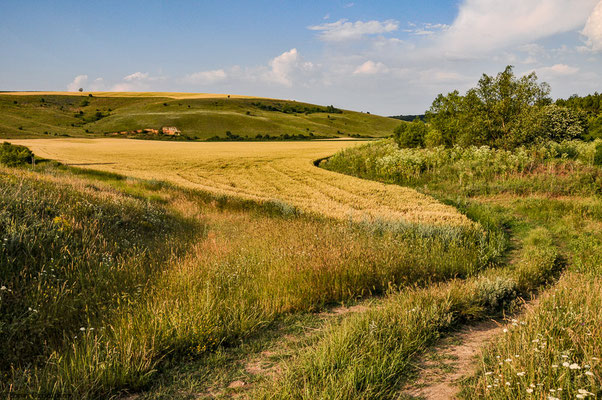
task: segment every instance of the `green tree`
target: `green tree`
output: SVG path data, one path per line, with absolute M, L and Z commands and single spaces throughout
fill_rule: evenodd
M 412 123 L 403 123 L 394 130 L 394 137 L 399 146 L 403 148 L 407 148 L 424 147 L 424 139 L 427 132 L 426 124 L 417 117 Z

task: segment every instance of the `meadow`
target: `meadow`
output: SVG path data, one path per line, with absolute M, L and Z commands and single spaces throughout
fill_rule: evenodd
M 599 197 L 602 178 L 597 155 L 599 143 L 574 141 L 507 150 L 484 147 L 400 149 L 389 140 L 376 142 L 332 141 L 256 143 L 182 143 L 96 139 L 14 140 L 35 152 L 37 164 L 21 149 L 23 165 L 1 167 L 0 262 L 0 296 L 1 372 L 0 391 L 10 397 L 140 398 L 363 399 L 412 398 L 408 391 L 420 376 L 419 358 L 448 335 L 478 321 L 497 319 L 505 330 L 491 337 L 456 395 L 462 398 L 594 398 L 601 393 L 600 359 L 602 355 L 600 262 L 602 207 Z M 537 298 L 526 311 L 522 305 Z
M 36 166 L 1 169 L 2 198 L 2 266 L 1 286 L 2 332 L 2 391 L 8 396 L 101 398 L 152 389 L 155 378 L 170 371 L 166 366 L 203 358 L 218 350 L 242 346 L 286 319 L 375 296 L 380 296 L 406 286 L 423 286 L 453 278 L 469 277 L 497 262 L 506 243 L 500 232 L 486 231 L 449 207 L 444 208 L 459 224 L 455 226 L 421 225 L 390 219 L 352 221 L 320 215 L 316 212 L 291 212 L 292 207 L 277 201 L 260 201 L 203 190 L 183 188 L 163 181 L 139 179 L 113 173 L 78 168 L 39 160 Z M 439 204 L 430 198 L 423 209 L 426 214 Z M 410 222 L 419 209 L 414 206 L 408 214 Z M 402 191 L 423 198 L 414 191 Z
M 121 93 L 110 92 L 88 93 L 48 92 L 17 92 L 13 93 L 0 93 L 0 136 L 6 138 L 103 137 L 111 133 L 175 126 L 182 132 L 178 138 L 144 134 L 116 135 L 145 139 L 180 140 L 205 140 L 211 138 L 219 140 L 270 140 L 294 136 L 298 138 L 365 136 L 366 131 L 376 137 L 389 136 L 399 122 L 393 119 L 374 115 L 293 101 L 257 98 L 247 96 L 183 93 Z

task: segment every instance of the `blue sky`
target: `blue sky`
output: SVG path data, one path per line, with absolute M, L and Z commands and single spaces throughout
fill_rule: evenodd
M 75 90 L 79 87 L 89 90 L 138 90 L 231 93 L 294 99 L 383 114 L 420 113 L 428 107 L 436 94 L 456 89 L 465 90 L 474 85 L 482 73 L 494 74 L 509 64 L 514 65 L 518 74 L 536 71 L 541 79 L 551 83 L 554 97 L 602 91 L 602 0 L 517 0 L 341 1 L 337 0 L 307 1 L 127 1 L 23 1 L 3 0 L 0 4 L 0 90 Z

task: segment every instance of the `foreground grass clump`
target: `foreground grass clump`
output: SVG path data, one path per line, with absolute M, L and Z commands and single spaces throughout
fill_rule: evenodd
M 542 298 L 536 309 L 528 313 L 525 318 L 514 322 L 503 336 L 482 353 L 482 366 L 477 375 L 464 390 L 464 398 L 517 399 L 546 398 L 595 398 L 600 394 L 602 365 L 602 299 L 599 295 L 602 291 L 602 280 L 598 277 L 593 280 L 572 272 L 563 277 L 553 290 L 549 290 Z
M 520 297 L 527 297 L 544 282 L 552 279 L 559 269 L 558 254 L 547 231 L 537 230 L 530 233 L 520 259 L 511 270 L 495 269 L 484 272 L 481 276 L 464 281 L 454 281 L 420 289 L 406 289 L 389 295 L 378 307 L 352 316 L 330 326 L 315 346 L 291 362 L 283 378 L 261 393 L 261 398 L 296 399 L 383 399 L 393 397 L 414 371 L 414 356 L 424 350 L 444 333 L 460 323 L 498 315 L 515 307 Z
M 184 237 L 184 230 L 189 228 L 184 221 L 162 208 L 112 192 L 86 190 L 79 182 L 62 182 L 21 170 L 1 169 L 0 176 L 0 278 L 2 289 L 0 296 L 0 335 L 3 339 L 0 343 L 0 369 L 6 371 L 12 368 L 39 364 L 52 351 L 61 348 L 80 332 L 80 328 L 100 328 L 118 303 L 137 297 L 148 284 L 154 272 L 167 257 L 167 251 L 177 251 L 178 247 L 169 244 L 169 237 Z

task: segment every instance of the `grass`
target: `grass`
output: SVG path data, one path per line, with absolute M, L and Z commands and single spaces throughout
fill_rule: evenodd
M 524 398 L 560 387 L 572 396 L 598 392 L 600 386 L 599 293 L 602 205 L 599 198 L 598 167 L 589 161 L 587 145 L 563 144 L 577 148 L 573 156 L 526 154 L 524 164 L 519 155 L 474 148 L 451 161 L 446 151 L 419 150 L 390 154 L 398 150 L 382 142 L 351 148 L 344 142 L 280 143 L 165 143 L 106 140 L 96 141 L 58 140 L 18 142 L 31 146 L 36 154 L 83 166 L 71 167 L 48 162 L 33 167 L 5 169 L 1 185 L 7 206 L 1 232 L 26 232 L 11 241 L 35 255 L 29 260 L 21 253 L 4 253 L 24 263 L 1 278 L 0 316 L 15 323 L 1 325 L 12 339 L 18 332 L 33 343 L 51 331 L 55 341 L 25 348 L 2 367 L 4 391 L 95 399 L 147 391 L 147 397 L 173 396 L 184 385 L 191 395 L 228 383 L 236 374 L 210 373 L 213 359 L 222 371 L 239 369 L 247 348 L 254 348 L 281 327 L 307 318 L 317 333 L 287 356 L 280 375 L 258 380 L 245 395 L 254 398 L 371 399 L 401 396 L 401 388 L 415 376 L 415 358 L 449 332 L 467 322 L 509 314 L 537 293 L 543 293 L 541 302 L 483 353 L 479 370 L 464 385 L 463 397 Z M 24 278 L 20 271 L 38 261 L 40 270 L 52 258 L 56 276 L 71 274 L 66 285 L 17 285 Z M 308 313 L 379 296 L 363 310 L 319 323 Z M 324 165 L 334 170 L 411 185 L 414 189 L 364 180 L 315 168 L 312 162 L 340 149 L 346 149 Z M 23 287 L 20 299 L 44 298 L 61 312 L 42 312 L 37 303 L 11 303 L 16 287 Z M 385 164 L 383 157 L 403 169 L 407 162 L 430 165 L 410 173 L 366 167 Z M 93 225 L 88 208 L 103 210 L 107 222 Z M 544 337 L 547 355 L 540 359 L 532 346 Z M 556 374 L 554 366 L 565 354 L 571 362 Z M 107 247 L 113 259 L 106 268 L 90 269 L 103 263 Z M 502 388 L 489 381 L 494 373 L 506 377 Z M 159 215 L 158 222 L 145 226 L 148 215 Z M 500 364 L 496 356 L 512 358 L 512 365 Z M 33 199 L 23 207 L 18 199 Z M 187 370 L 186 365 L 197 366 L 201 371 Z M 69 257 L 53 257 L 58 250 Z M 57 235 L 62 241 L 48 245 Z M 223 389 L 226 396 L 237 390 Z M 11 343 L 2 352 L 11 353 Z
M 208 191 L 218 195 L 235 196 L 250 200 L 291 206 L 300 211 L 345 221 L 352 220 L 357 222 L 378 220 L 391 221 L 404 221 L 409 224 L 417 224 L 447 226 L 468 226 L 472 223 L 454 208 L 440 203 L 412 189 L 363 180 L 315 168 L 313 161 L 327 156 L 338 150 L 358 145 L 354 142 L 344 141 L 246 143 L 167 143 L 163 142 L 103 139 L 88 141 L 72 139 L 38 140 L 12 141 L 30 147 L 37 155 L 70 164 L 113 172 L 147 180 L 160 179 L 183 187 Z
M 602 238 L 598 233 L 602 215 L 600 205 L 600 171 L 590 156 L 596 144 L 574 143 L 544 145 L 530 153 L 520 150 L 514 153 L 484 149 L 470 149 L 453 158 L 455 150 L 398 150 L 384 142 L 347 150 L 330 159 L 327 168 L 389 182 L 409 184 L 444 201 L 459 205 L 468 204 L 479 212 L 492 209 L 513 216 L 519 221 L 523 259 L 537 262 L 518 261 L 517 267 L 502 272 L 513 280 L 512 288 L 520 295 L 533 288 L 546 288 L 538 304 L 519 320 L 514 320 L 506 332 L 483 351 L 478 372 L 463 384 L 462 398 L 520 399 L 541 398 L 593 398 L 600 395 L 601 379 L 599 362 L 602 351 L 599 329 L 602 312 L 599 259 Z M 312 381 L 298 379 L 294 373 L 285 376 L 280 386 L 291 390 L 289 397 L 303 398 L 309 392 L 317 398 L 354 398 L 391 395 L 398 380 L 380 387 L 379 379 L 369 380 L 375 372 L 389 374 L 404 383 L 413 369 L 402 361 L 385 364 L 396 369 L 377 368 L 380 359 L 391 352 L 386 343 L 402 334 L 392 329 L 381 340 L 366 347 L 349 346 L 359 353 L 367 348 L 374 349 L 374 360 L 352 368 L 354 376 L 363 380 L 348 381 L 345 373 L 333 380 L 325 376 Z M 301 357 L 293 371 L 298 371 L 311 362 L 321 363 L 314 373 L 329 365 L 329 357 L 313 353 L 307 357 Z M 421 337 L 426 341 L 434 331 L 440 331 L 436 321 L 424 330 Z M 342 395 L 331 391 L 337 385 L 355 388 Z M 338 325 L 326 338 L 342 336 L 345 328 Z M 465 303 L 472 298 L 470 290 L 464 290 L 459 297 Z M 566 263 L 566 269 L 556 284 L 558 266 Z M 496 269 L 483 274 L 496 274 Z M 559 153 L 559 148 L 570 149 Z M 559 262 L 545 262 L 554 259 Z
M 22 169 L 4 169 L 1 182 L 5 204 L 2 234 L 10 245 L 2 248 L 2 261 L 16 268 L 3 270 L 0 306 L 4 337 L 3 392 L 58 396 L 70 394 L 79 398 L 97 398 L 147 388 L 165 364 L 192 357 L 202 358 L 220 348 L 234 346 L 263 331 L 287 316 L 320 310 L 329 305 L 380 294 L 405 285 L 425 285 L 452 278 L 470 276 L 491 265 L 499 255 L 504 238 L 485 235 L 481 228 L 421 229 L 405 224 L 397 225 L 380 221 L 357 223 L 291 212 L 284 204 L 246 200 L 235 197 L 182 189 L 165 183 L 127 178 L 116 174 L 60 166 L 49 162 Z
M 311 104 L 284 100 L 262 99 L 238 96 L 168 93 L 95 93 L 92 98 L 78 93 L 48 92 L 15 94 L 0 93 L 0 137 L 13 139 L 24 138 L 46 138 L 60 136 L 87 137 L 104 137 L 106 133 L 110 133 L 151 128 L 156 129 L 166 126 L 175 126 L 182 131 L 182 139 L 208 139 L 216 136 L 225 139 L 228 133 L 252 140 L 258 135 L 275 137 L 301 135 L 308 137 L 344 137 L 364 135 L 367 130 L 375 137 L 389 136 L 400 121 L 389 118 L 346 110 L 341 113 L 318 112 L 314 113 L 287 113 L 265 110 L 266 106 L 281 107 L 314 108 Z

